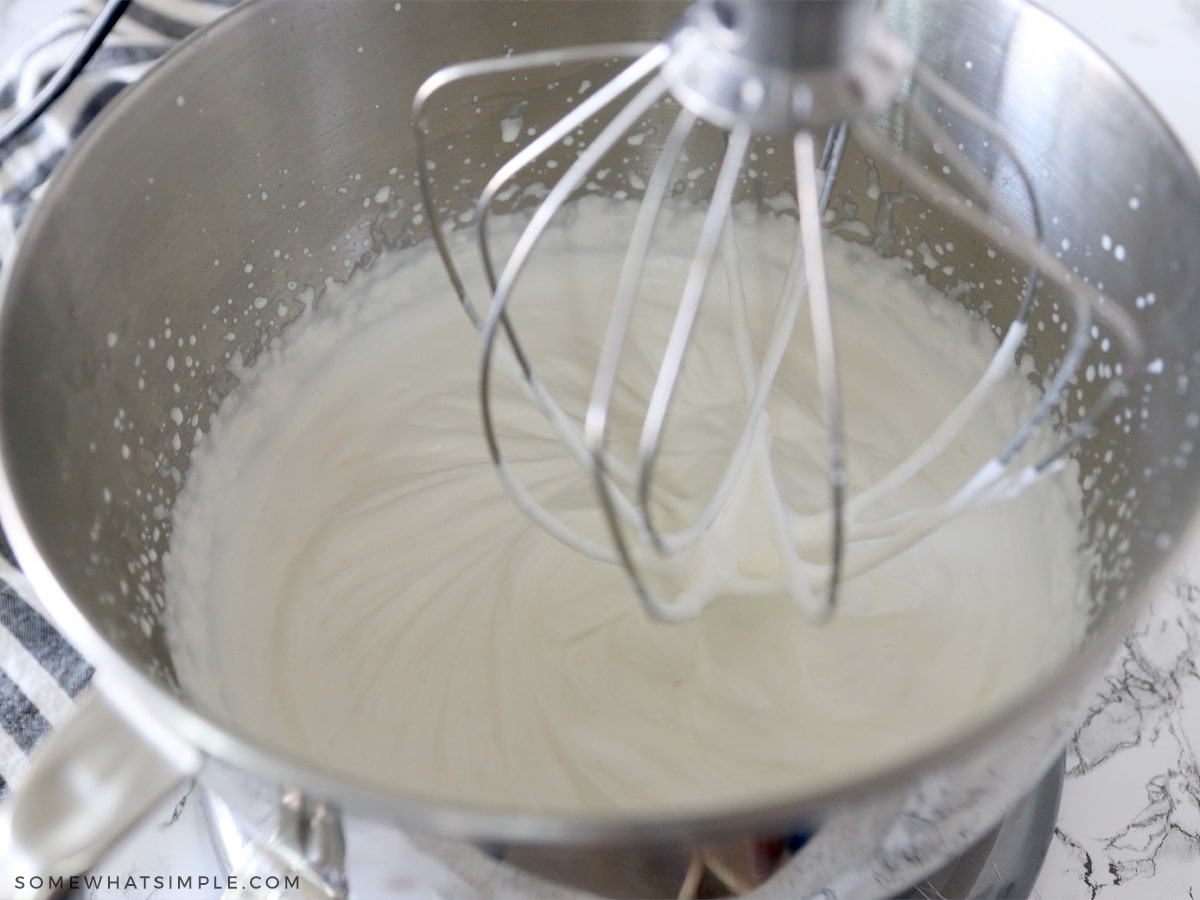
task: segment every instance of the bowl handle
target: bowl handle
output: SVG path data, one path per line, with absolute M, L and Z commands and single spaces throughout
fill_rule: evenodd
M 199 770 L 203 754 L 160 723 L 122 702 L 120 711 L 110 697 L 102 673 L 97 673 L 91 689 L 70 717 L 41 743 L 16 791 L 0 805 L 0 895 L 20 900 L 38 900 L 63 894 L 71 876 L 82 874 L 97 864 L 105 853 L 179 783 Z

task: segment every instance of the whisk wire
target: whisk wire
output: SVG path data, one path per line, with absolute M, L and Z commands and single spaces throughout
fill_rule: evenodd
M 640 599 L 655 618 L 672 619 L 690 616 L 711 597 L 709 593 L 685 592 L 667 604 L 649 591 L 630 552 L 612 503 L 611 486 L 604 477 L 607 458 L 607 426 L 616 376 L 648 247 L 672 170 L 696 117 L 684 110 L 675 121 L 643 196 L 625 260 L 597 372 L 585 428 L 588 449 L 593 453 L 597 469 L 595 480 L 613 538 Z M 748 411 L 735 447 L 705 509 L 685 530 L 662 534 L 651 521 L 644 523 L 643 532 L 655 535 L 663 556 L 674 557 L 697 541 L 725 507 L 755 442 L 758 425 L 809 286 L 802 276 L 805 254 L 799 234 L 770 338 L 759 369 L 755 371 L 744 295 L 737 274 L 738 256 L 726 203 L 710 205 L 709 231 L 702 237 L 694 259 L 712 259 L 708 246 L 717 230 L 730 281 L 730 298 L 736 355 L 740 363 Z M 777 501 L 769 513 L 788 590 L 798 601 L 811 590 L 803 578 L 788 536 L 786 509 Z M 823 211 L 845 138 L 844 128 L 830 133 L 822 163 L 829 176 L 818 201 Z M 771 480 L 763 495 L 776 501 L 778 494 L 767 458 L 755 464 Z M 710 273 L 692 270 L 686 283 L 702 293 Z M 746 147 L 729 147 L 730 172 L 740 165 Z M 733 184 L 718 177 L 717 194 L 724 197 Z M 678 378 L 678 370 L 665 364 L 660 370 L 666 378 Z
M 614 489 L 608 478 L 608 458 L 609 415 L 623 351 L 628 339 L 636 298 L 651 240 L 673 172 L 696 121 L 695 115 L 682 109 L 665 140 L 662 152 L 648 180 L 622 269 L 585 416 L 584 431 L 585 443 L 593 461 L 593 480 L 605 519 L 617 553 L 643 607 L 653 617 L 662 618 L 661 604 L 650 593 L 634 560 L 615 506 Z
M 1017 314 L 1009 326 L 999 348 L 974 386 L 933 431 L 928 439 L 878 481 L 852 497 L 848 504 L 848 518 L 855 519 L 865 510 L 903 486 L 941 454 L 977 413 L 1011 366 L 1027 332 L 1029 318 L 1041 285 L 1041 273 L 1032 266 L 1026 275 Z M 926 110 L 914 101 L 913 92 L 909 90 L 901 105 L 915 128 L 926 138 L 939 154 L 944 154 L 978 195 L 985 198 L 994 196 L 991 184 L 972 164 Z M 1030 234 L 1039 242 L 1043 239 L 1041 213 L 1028 174 L 1011 145 L 1003 135 L 997 135 L 996 140 L 1013 161 L 1031 204 Z M 1011 443 L 998 457 L 1006 464 L 1025 445 L 1023 439 L 1015 449 Z M 986 128 L 986 120 L 973 115 L 971 121 L 991 134 L 994 129 Z M 937 82 L 937 78 L 926 70 L 924 80 Z M 914 84 L 924 84 L 921 80 L 914 78 Z
M 1059 261 L 1045 252 L 1040 212 L 1031 176 L 1010 140 L 963 95 L 933 73 L 926 64 L 917 63 L 914 70 L 914 83 L 931 91 L 943 103 L 989 135 L 1009 154 L 1030 198 L 1034 230 L 1033 248 L 1057 264 L 1057 268 L 1066 271 Z M 1077 312 L 1080 301 L 1086 302 L 1089 308 L 1115 336 L 1123 350 L 1129 377 L 1141 371 L 1145 363 L 1145 349 L 1139 330 L 1128 313 L 1097 289 L 1092 289 L 1067 273 L 1066 289 Z M 1117 400 L 1128 393 L 1127 377 L 1117 370 L 1115 377 L 1108 381 L 1083 418 L 1072 426 L 1067 438 L 1035 464 L 1036 470 L 1046 469 L 1093 433 L 1097 422 Z M 1072 365 L 1062 364 L 1074 376 L 1082 359 L 1082 351 Z M 1087 331 L 1076 322 L 1076 334 L 1079 340 L 1086 343 Z M 1055 400 L 1065 387 L 1069 377 L 1056 393 Z M 953 142 L 946 142 L 950 150 L 956 149 Z
M 682 294 L 643 422 L 638 448 L 637 503 L 642 525 L 655 549 L 662 554 L 667 549 L 652 519 L 650 508 L 650 487 L 664 427 L 681 373 L 696 321 L 732 202 L 734 190 L 752 134 L 748 126 L 734 129 L 730 136 L 713 191 L 713 198 L 706 212 L 697 247 L 690 263 Z
M 495 426 L 492 404 L 492 360 L 499 329 L 506 320 L 506 311 L 513 289 L 531 254 L 544 235 L 551 220 L 596 164 L 666 91 L 660 79 L 654 79 L 643 88 L 581 153 L 547 195 L 523 230 L 498 278 L 489 270 L 489 283 L 492 290 L 492 302 L 483 324 L 479 390 L 485 441 L 504 486 L 543 527 L 553 527 L 556 534 L 568 537 L 568 543 L 580 547 L 598 548 L 602 546 L 571 528 L 534 498 L 506 462 Z M 566 415 L 544 387 L 536 396 L 546 405 L 543 409 L 571 454 L 584 469 L 591 472 L 594 464 L 588 455 L 578 428 Z M 525 371 L 528 381 L 543 384 L 529 367 Z M 613 559 L 617 556 L 612 548 L 605 548 L 604 558 Z M 480 247 L 487 247 L 486 237 L 480 237 Z M 617 497 L 616 509 L 621 510 L 621 498 Z
M 447 66 L 428 77 L 414 96 L 412 115 L 416 160 L 422 201 L 430 221 L 433 240 L 456 295 L 475 328 L 491 336 L 485 341 L 485 353 L 490 357 L 498 325 L 504 329 L 513 360 L 521 372 L 514 377 L 580 465 L 591 465 L 577 428 L 538 379 L 501 304 L 492 303 L 486 319 L 470 297 L 449 249 L 428 174 L 429 162 L 425 136 L 425 112 L 430 100 L 438 91 L 455 82 L 538 67 L 554 67 L 569 62 L 587 62 L 634 56 L 635 61 L 576 108 L 571 118 L 552 129 L 556 139 L 604 107 L 661 65 L 664 45 L 639 42 L 622 42 L 483 59 Z M 502 455 L 493 428 L 484 430 L 500 480 L 519 509 L 558 539 L 582 553 L 605 562 L 619 562 L 613 549 L 583 536 L 538 504 L 511 470 Z M 487 210 L 499 190 L 498 178 L 510 179 L 555 142 L 542 139 L 520 162 L 489 180 L 490 191 L 479 200 L 485 223 Z M 494 293 L 496 284 L 485 234 L 479 227 L 480 214 L 477 209 L 477 229 L 489 284 Z M 481 395 L 490 396 L 488 382 L 490 363 L 481 377 Z
M 821 191 L 816 182 L 817 163 L 812 133 L 800 130 L 793 139 L 796 174 L 796 188 L 800 239 L 803 255 L 818 382 L 824 413 L 827 438 L 828 469 L 827 474 L 830 492 L 831 541 L 828 581 L 823 601 L 815 616 L 819 621 L 828 618 L 835 608 L 841 572 L 844 543 L 844 515 L 845 471 L 841 392 L 837 366 L 837 354 L 824 261 L 824 244 L 822 229 Z
M 482 328 L 483 317 L 478 308 L 471 300 L 446 241 L 437 205 L 434 201 L 428 171 L 430 162 L 426 140 L 426 107 L 437 92 L 456 82 L 514 72 L 529 68 L 555 67 L 569 63 L 636 57 L 635 64 L 650 53 L 655 60 L 663 47 L 662 43 L 630 42 L 613 43 L 533 52 L 458 63 L 446 66 L 432 73 L 420 86 L 414 96 L 410 120 L 414 138 L 414 155 L 422 203 L 429 218 L 431 236 L 455 293 L 474 327 Z
M 1098 290 L 1073 274 L 1056 258 L 1046 250 L 1039 235 L 1023 235 L 1019 227 L 998 225 L 992 217 L 940 182 L 883 138 L 875 128 L 857 121 L 853 126 L 856 139 L 869 151 L 886 160 L 930 202 L 955 216 L 998 248 L 1015 257 L 1029 262 L 1037 271 L 1040 279 L 1051 283 L 1068 297 L 1074 314 L 1074 325 L 1061 363 L 1036 407 L 1001 456 L 1009 463 L 1021 451 L 1059 400 L 1067 385 L 1074 376 L 1089 346 L 1092 323 L 1096 321 L 1113 333 L 1125 356 L 1125 368 L 1130 374 L 1140 371 L 1144 364 L 1145 351 L 1140 335 L 1128 313 Z M 1125 376 L 1118 373 L 1106 385 L 1099 398 L 1091 404 L 1085 417 L 1073 427 L 1065 440 L 1043 458 L 1038 468 L 1046 468 L 1052 460 L 1060 458 L 1083 438 L 1117 398 L 1126 392 Z M 1014 165 L 1025 181 L 1036 206 L 1036 195 L 1032 190 L 1032 181 L 1018 155 L 1013 155 Z M 998 204 L 994 189 L 989 189 L 987 207 L 994 210 Z
M 1009 443 L 940 505 L 854 527 L 854 537 L 876 541 L 856 556 L 844 575 L 851 578 L 882 564 L 957 517 L 980 506 L 1010 497 L 1057 470 L 1067 452 L 1086 437 L 1100 416 L 1127 390 L 1120 374 L 1108 382 L 1083 419 L 1071 428 L 1066 438 L 1032 464 L 1010 473 L 1011 464 L 1038 431 L 1076 374 L 1090 343 L 1089 334 L 1094 317 L 1102 320 L 1122 344 L 1131 373 L 1140 370 L 1144 354 L 1141 339 L 1127 314 L 1095 289 L 1075 278 L 1041 244 L 1040 217 L 1032 182 L 1017 153 L 1009 154 L 1030 195 L 1034 232 L 1026 237 L 1007 223 L 1002 225 L 932 176 L 887 141 L 871 125 L 857 120 L 852 126 L 855 139 L 871 153 L 888 160 L 929 201 L 960 219 L 1000 248 L 1032 264 L 1028 282 L 1035 292 L 1043 276 L 1068 294 L 1075 316 L 1065 353 L 1037 404 Z M 1026 320 L 1017 319 L 977 385 L 933 434 L 927 445 L 850 503 L 852 514 L 880 498 L 886 489 L 895 489 L 932 460 L 978 409 L 1026 333 Z M 989 182 L 985 186 L 985 208 L 991 212 L 999 203 Z M 1020 307 L 1027 320 L 1031 300 L 1028 289 Z M 802 524 L 796 523 L 794 533 L 802 532 Z

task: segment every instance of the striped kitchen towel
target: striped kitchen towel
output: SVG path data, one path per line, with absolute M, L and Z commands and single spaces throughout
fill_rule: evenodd
M 99 112 L 121 89 L 138 78 L 177 41 L 219 15 L 238 0 L 135 0 L 79 78 L 41 119 L 0 150 L 0 269 L 7 264 L 16 248 L 17 232 L 68 148 Z M 0 798 L 28 765 L 28 755 L 46 731 L 69 714 L 75 697 L 88 683 L 93 669 L 56 630 L 18 569 L 7 542 L 0 533 Z M 0 62 L 0 124 L 26 105 L 63 63 L 103 6 L 102 0 L 94 0 L 64 14 L 11 60 Z

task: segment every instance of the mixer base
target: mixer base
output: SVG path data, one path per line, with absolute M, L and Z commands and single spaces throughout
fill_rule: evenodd
M 1057 818 L 1066 763 L 1060 758 L 1032 791 L 992 831 L 957 858 L 920 883 L 893 896 L 898 900 L 925 898 L 1005 898 L 1029 896 L 1047 852 Z M 523 854 L 488 852 L 489 856 L 553 882 L 582 890 L 579 896 L 636 897 L 677 896 L 708 898 L 736 896 L 746 888 L 732 883 L 722 866 L 705 866 L 687 876 L 692 882 L 681 895 L 680 860 L 652 854 L 625 854 L 620 859 L 597 850 L 584 861 L 576 854 L 569 865 L 548 857 L 533 858 Z M 202 801 L 211 836 L 220 861 L 228 873 L 236 870 L 235 862 L 243 857 L 249 837 L 226 805 L 215 794 L 202 790 Z M 786 851 L 775 867 L 787 860 Z M 555 896 L 569 897 L 569 890 Z
M 1065 773 L 1065 758 L 1060 757 L 1034 789 L 1020 801 L 996 827 L 965 852 L 928 878 L 898 896 L 896 900 L 925 900 L 932 897 L 947 898 L 967 898 L 983 900 L 1029 897 L 1047 854 L 1058 816 Z

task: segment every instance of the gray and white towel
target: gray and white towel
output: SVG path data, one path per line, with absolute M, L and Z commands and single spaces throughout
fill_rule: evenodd
M 86 127 L 124 87 L 141 77 L 173 44 L 221 14 L 238 0 L 136 0 L 71 87 L 40 120 L 4 147 L 0 147 L 0 269 L 10 261 L 16 249 L 18 229 L 38 199 L 60 160 Z M 75 697 L 87 685 L 93 670 L 87 661 L 59 634 L 18 570 L 7 542 L 0 533 L 0 798 L 28 765 L 28 756 L 44 734 L 69 714 Z M 63 15 L 12 59 L 0 62 L 0 124 L 26 105 L 63 63 L 103 6 L 102 0 L 92 0 Z

